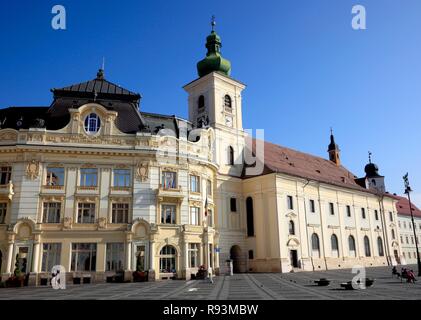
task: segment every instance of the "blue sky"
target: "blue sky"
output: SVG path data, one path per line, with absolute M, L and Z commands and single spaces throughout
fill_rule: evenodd
M 248 85 L 243 96 L 244 128 L 265 128 L 265 139 L 302 151 L 325 157 L 331 125 L 342 151 L 342 164 L 361 177 L 370 150 L 391 192 L 403 193 L 402 176 L 409 170 L 415 201 L 421 206 L 421 108 L 421 2 L 417 0 L 352 0 L 192 1 L 119 1 L 52 1 L 10 1 L 2 6 L 0 21 L 2 48 L 0 52 L 0 106 L 49 105 L 51 98 L 50 88 L 63 86 L 93 78 L 104 56 L 106 60 L 106 78 L 143 95 L 141 110 L 187 117 L 187 97 L 181 86 L 196 78 L 196 62 L 205 56 L 204 41 L 210 30 L 209 21 L 213 13 L 217 19 L 217 31 L 222 38 L 224 56 L 232 61 L 232 76 Z M 351 28 L 351 8 L 357 4 L 365 5 L 367 12 L 367 30 L 357 32 Z M 67 28 L 64 32 L 51 29 L 51 8 L 56 4 L 64 5 L 67 11 Z

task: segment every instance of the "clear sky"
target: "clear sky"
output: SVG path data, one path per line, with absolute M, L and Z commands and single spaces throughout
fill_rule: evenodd
M 181 86 L 197 78 L 196 63 L 205 56 L 204 41 L 210 30 L 209 17 L 214 14 L 217 20 L 217 31 L 222 38 L 222 54 L 232 62 L 232 76 L 248 85 L 243 96 L 244 128 L 265 129 L 266 140 L 326 158 L 330 127 L 334 128 L 336 139 L 341 148 L 343 165 L 359 176 L 363 176 L 369 149 L 373 154 L 373 160 L 385 175 L 388 191 L 402 194 L 403 190 L 402 177 L 408 170 L 416 204 L 421 205 L 421 0 L 321 0 L 203 1 L 159 0 L 141 1 L 45 0 L 41 1 L 3 1 L 0 13 L 1 48 L 0 53 L 0 107 L 51 104 L 51 88 L 93 79 L 104 55 L 106 79 L 143 95 L 141 110 L 187 117 L 187 96 Z M 351 28 L 351 8 L 358 3 L 364 5 L 367 11 L 367 29 L 356 31 Z M 57 30 L 51 28 L 52 6 L 62 4 L 67 10 L 67 30 Z

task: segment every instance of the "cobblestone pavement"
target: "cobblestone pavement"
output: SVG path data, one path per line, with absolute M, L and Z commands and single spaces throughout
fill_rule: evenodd
M 402 282 L 398 279 L 391 276 L 391 267 L 366 268 L 367 277 L 375 278 L 374 286 L 363 290 L 345 290 L 340 287 L 340 283 L 351 280 L 354 276 L 350 269 L 312 272 L 301 272 L 284 274 L 278 273 L 246 274 L 236 274 L 232 276 L 225 276 L 215 277 L 213 284 L 203 280 L 191 281 L 174 280 L 138 283 L 68 285 L 65 290 L 55 290 L 49 287 L 0 288 L 0 299 L 16 300 L 23 299 L 79 300 L 102 299 L 127 299 L 146 300 L 150 299 L 163 300 L 242 300 L 317 299 L 341 300 L 346 299 L 358 300 L 363 299 L 421 299 L 421 280 L 413 284 Z M 332 281 L 328 287 L 318 287 L 313 282 L 323 277 Z

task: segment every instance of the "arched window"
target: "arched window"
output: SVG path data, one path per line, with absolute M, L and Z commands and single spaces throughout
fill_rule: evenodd
M 289 234 L 291 235 L 295 235 L 295 225 L 293 221 L 291 221 L 293 220 L 289 221 Z
M 100 119 L 98 115 L 94 113 L 90 113 L 85 119 L 85 124 L 84 122 L 85 130 L 88 134 L 94 134 L 98 132 L 100 128 L 101 123 Z
M 318 258 L 320 257 L 320 247 L 319 238 L 317 234 L 315 233 L 313 233 L 311 238 L 312 250 L 312 256 Z
M 234 165 L 234 150 L 232 146 L 229 146 L 228 151 L 228 161 L 229 165 Z
M 335 257 L 339 257 L 339 252 L 338 239 L 336 235 L 334 234 L 332 234 L 331 239 L 331 244 L 332 256 Z
M 384 256 L 384 252 L 382 238 L 380 237 L 377 238 L 378 249 L 378 253 L 380 257 Z
M 230 96 L 229 95 L 225 95 L 224 100 L 224 106 L 227 111 L 231 111 L 232 109 L 232 101 Z
M 372 256 L 371 255 L 370 242 L 368 237 L 366 236 L 365 235 L 364 240 L 365 256 L 368 257 Z
M 356 246 L 354 237 L 351 234 L 348 239 L 349 251 L 349 256 L 354 257 L 356 256 Z
M 175 273 L 176 271 L 176 250 L 173 246 L 167 245 L 161 249 L 160 254 L 160 272 L 163 273 Z
M 255 235 L 254 232 L 254 222 L 253 203 L 253 199 L 250 197 L 249 196 L 246 200 L 246 205 L 247 223 L 247 236 L 251 237 Z
M 198 99 L 198 108 L 200 109 L 205 107 L 205 99 L 203 95 L 200 95 Z

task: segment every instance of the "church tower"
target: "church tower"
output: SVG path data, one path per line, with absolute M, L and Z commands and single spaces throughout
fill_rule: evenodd
M 197 63 L 197 70 L 199 78 L 183 87 L 188 92 L 189 119 L 196 128 L 209 127 L 214 128 L 216 141 L 214 153 L 216 162 L 220 165 L 220 173 L 235 176 L 240 176 L 242 171 L 242 164 L 244 144 L 244 135 L 242 123 L 242 106 L 241 93 L 245 85 L 230 77 L 231 69 L 231 63 L 221 55 L 221 50 L 222 44 L 220 36 L 215 32 L 215 22 L 213 18 L 211 32 L 207 37 L 205 46 L 207 50 L 206 57 Z
M 336 164 L 338 166 L 340 166 L 341 163 L 340 158 L 340 151 L 339 146 L 335 143 L 335 139 L 333 134 L 333 130 L 331 128 L 330 143 L 328 147 L 329 159 L 329 160 Z

